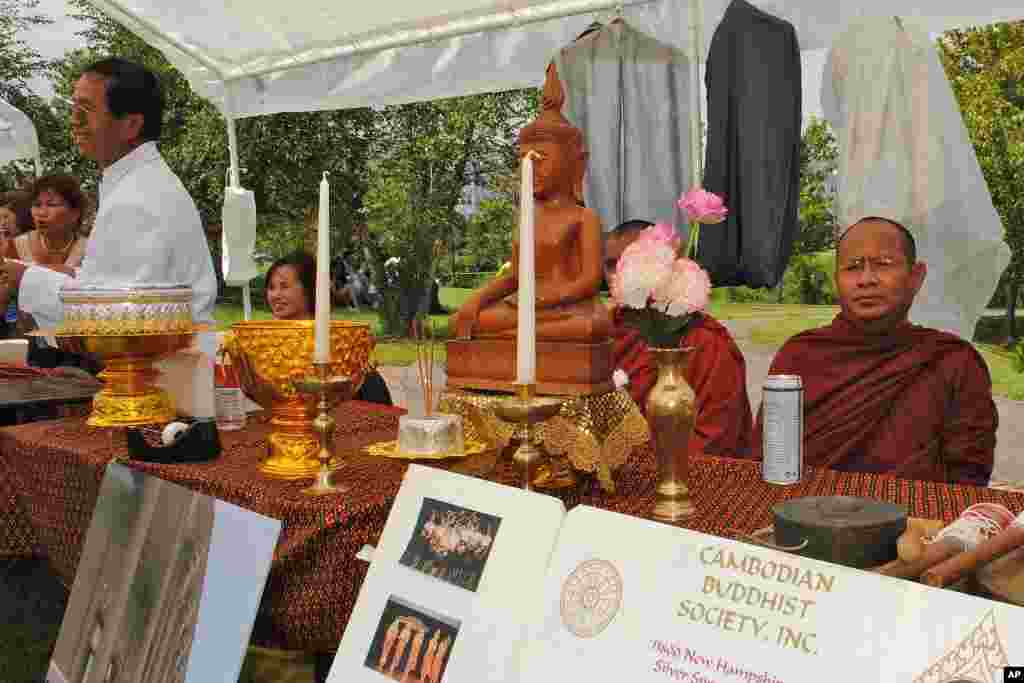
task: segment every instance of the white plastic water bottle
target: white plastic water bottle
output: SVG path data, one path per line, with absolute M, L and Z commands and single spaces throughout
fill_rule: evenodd
M 215 373 L 215 387 L 216 421 L 218 429 L 222 431 L 229 431 L 242 429 L 246 424 L 245 398 L 241 388 L 237 371 L 231 363 L 230 358 L 226 353 L 219 352 Z

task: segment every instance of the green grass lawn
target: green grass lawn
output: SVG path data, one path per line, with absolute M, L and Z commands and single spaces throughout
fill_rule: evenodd
M 778 347 L 795 334 L 830 322 L 838 312 L 838 307 L 785 304 L 713 302 L 709 305 L 709 313 L 720 320 L 756 321 L 750 331 L 750 341 L 757 345 Z M 1009 354 L 1001 347 L 980 343 L 975 345 L 987 363 L 992 377 L 994 395 L 1024 401 L 1024 374 L 1016 372 Z M 407 365 L 415 362 L 415 347 L 410 341 L 381 341 L 376 345 L 375 358 L 380 365 Z M 365 310 L 358 313 L 351 309 L 335 308 L 333 315 L 335 319 L 360 321 L 370 324 L 376 335 L 380 333 L 377 313 Z M 441 303 L 450 310 L 455 310 L 470 296 L 473 290 L 457 288 L 442 288 L 440 294 Z M 232 304 L 217 304 L 216 315 L 219 325 L 226 328 L 243 318 L 241 306 Z M 435 327 L 441 335 L 447 332 L 447 316 L 432 316 Z M 271 317 L 267 309 L 259 307 L 253 310 L 253 319 L 267 319 Z M 445 360 L 444 345 L 437 350 L 440 363 Z
M 409 365 L 416 361 L 415 348 L 411 342 L 403 341 L 379 341 L 375 349 L 374 358 L 379 365 Z M 374 334 L 379 336 L 381 332 L 377 313 L 364 309 L 358 312 L 353 309 L 336 307 L 332 314 L 333 319 L 357 321 L 369 324 Z M 217 303 L 215 314 L 219 329 L 228 329 L 233 324 L 244 319 L 242 305 L 230 303 Z M 473 290 L 456 288 L 442 288 L 439 297 L 443 306 L 454 311 L 471 295 Z M 447 315 L 436 315 L 430 317 L 438 336 L 447 336 Z M 254 301 L 252 320 L 272 319 L 272 315 L 264 305 L 257 306 Z M 437 360 L 442 363 L 446 358 L 444 345 L 440 344 L 437 350 Z
M 779 346 L 792 336 L 802 331 L 827 324 L 838 313 L 838 308 L 830 306 L 763 305 L 726 304 L 731 310 L 726 309 L 712 314 L 725 319 L 755 318 L 765 321 L 751 329 L 750 338 L 753 343 L 768 346 Z M 1024 374 L 1017 372 L 1010 354 L 1005 348 L 993 344 L 975 343 L 974 345 L 988 365 L 993 387 L 993 395 L 1014 400 L 1024 400 Z
M 751 329 L 750 338 L 754 344 L 779 347 L 791 337 L 803 331 L 828 324 L 838 314 L 838 307 L 782 304 L 777 305 L 763 304 L 723 304 L 724 311 L 711 314 L 726 320 L 737 320 L 750 319 L 762 321 Z

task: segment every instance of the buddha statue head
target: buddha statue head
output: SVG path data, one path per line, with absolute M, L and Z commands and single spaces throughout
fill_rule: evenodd
M 553 109 L 546 109 L 532 122 L 520 130 L 518 137 L 520 157 L 531 151 L 536 153 L 534 164 L 534 192 L 538 199 L 552 198 L 561 194 L 567 194 L 578 201 L 586 166 L 586 151 L 582 132 L 565 120 L 561 113 Z

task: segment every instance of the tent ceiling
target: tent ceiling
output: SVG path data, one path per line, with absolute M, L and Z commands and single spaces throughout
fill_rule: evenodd
M 700 15 L 704 52 L 730 0 L 379 0 L 363 2 L 328 0 L 174 0 L 93 0 L 96 5 L 162 51 L 189 79 L 198 92 L 237 116 L 387 104 L 502 90 L 539 84 L 550 57 L 596 19 L 607 19 L 618 5 L 632 26 L 669 45 L 691 52 L 693 16 Z M 756 0 L 753 4 L 794 24 L 803 49 L 824 49 L 853 18 L 872 15 L 900 15 L 933 32 L 1024 17 L 1021 0 L 927 0 Z M 226 98 L 225 83 L 230 83 L 230 104 Z

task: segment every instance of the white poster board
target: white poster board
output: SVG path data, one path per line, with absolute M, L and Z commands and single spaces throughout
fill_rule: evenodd
M 281 522 L 117 464 L 110 464 L 103 479 L 47 677 L 47 683 L 76 683 L 103 680 L 200 683 L 237 680 L 280 532 Z
M 534 621 L 541 605 L 539 592 L 565 510 L 560 500 L 440 470 L 412 465 L 395 502 L 327 680 L 331 683 L 383 682 L 388 680 L 473 681 L 518 681 L 518 649 L 528 624 Z
M 796 556 L 582 506 L 567 516 L 544 591 L 545 614 L 532 633 L 522 681 L 585 680 L 775 683 L 819 682 L 824 680 L 917 683 L 1002 683 L 1006 665 L 1024 663 L 1024 608 Z

